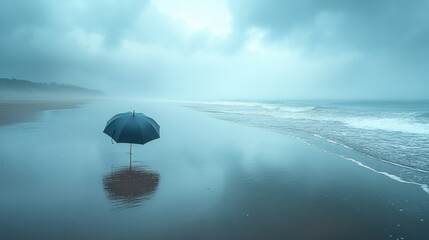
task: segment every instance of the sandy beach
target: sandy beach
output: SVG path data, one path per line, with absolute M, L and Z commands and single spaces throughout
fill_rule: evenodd
M 70 100 L 63 100 L 59 101 L 50 99 L 52 100 L 0 100 L 0 126 L 5 125 L 31 121 L 35 120 L 40 112 L 47 110 L 61 109 L 65 109 L 74 108 L 88 101 Z
M 423 191 L 420 186 L 400 182 L 309 145 L 297 139 L 265 129 L 246 126 L 213 118 L 209 114 L 170 104 L 144 102 L 96 101 L 74 108 L 37 111 L 37 117 L 30 121 L 7 114 L 14 107 L 2 105 L 2 120 L 11 123 L 0 127 L 0 239 L 15 239 L 405 239 L 424 240 L 429 236 L 429 194 Z M 107 120 L 116 113 L 134 110 L 143 112 L 157 120 L 161 127 L 161 138 L 145 145 L 133 148 L 132 167 L 129 166 L 129 150 L 127 144 L 114 144 L 101 132 Z

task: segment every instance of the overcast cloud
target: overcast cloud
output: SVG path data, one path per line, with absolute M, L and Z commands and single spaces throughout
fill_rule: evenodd
M 109 94 L 174 99 L 244 99 L 333 98 L 427 98 L 429 63 L 428 59 L 429 51 L 429 2 L 422 0 L 407 1 L 395 0 L 301 0 L 293 1 L 273 0 L 269 1 L 257 0 L 184 0 L 180 1 L 168 0 L 97 0 L 93 1 L 75 0 L 65 1 L 43 0 L 2 0 L 0 10 L 0 76 L 43 82 L 57 82 L 70 83 L 102 90 Z

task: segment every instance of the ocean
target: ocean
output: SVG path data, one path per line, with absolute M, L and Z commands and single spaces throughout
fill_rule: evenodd
M 210 113 L 214 117 L 225 120 L 268 129 L 284 134 L 290 135 L 322 150 L 341 157 L 345 160 L 352 161 L 360 166 L 384 175 L 399 182 L 418 185 L 429 194 L 429 101 L 208 101 L 203 102 L 181 102 L 181 104 L 191 108 Z

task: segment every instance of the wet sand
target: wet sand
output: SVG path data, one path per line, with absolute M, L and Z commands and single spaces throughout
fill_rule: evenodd
M 34 121 L 0 127 L 0 239 L 423 239 L 429 237 L 429 195 L 418 186 L 402 183 L 363 168 L 352 162 L 324 152 L 293 138 L 265 130 L 215 119 L 206 114 L 175 106 L 140 102 L 99 102 L 88 104 L 80 108 L 44 112 Z M 109 138 L 102 133 L 105 122 L 116 113 L 134 109 L 152 117 L 161 125 L 161 138 L 145 145 L 133 148 L 133 167 L 129 168 L 128 146 L 124 144 L 111 144 Z
M 81 101 L 74 100 L 65 101 L 43 100 L 45 101 L 37 100 L 33 101 L 27 100 L 16 101 L 8 100 L 0 100 L 0 126 L 5 125 L 23 122 L 32 121 L 36 119 L 38 115 L 41 111 L 59 109 L 65 109 L 74 108 L 85 102 Z

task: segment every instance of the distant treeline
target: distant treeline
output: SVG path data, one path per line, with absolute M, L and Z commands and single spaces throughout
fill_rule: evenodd
M 36 97 L 40 98 L 57 96 L 60 97 L 70 97 L 74 96 L 79 97 L 94 97 L 103 95 L 101 91 L 89 89 L 78 86 L 68 84 L 50 83 L 38 83 L 25 80 L 12 79 L 6 78 L 0 78 L 0 98 L 24 98 L 22 97 L 29 98 Z

